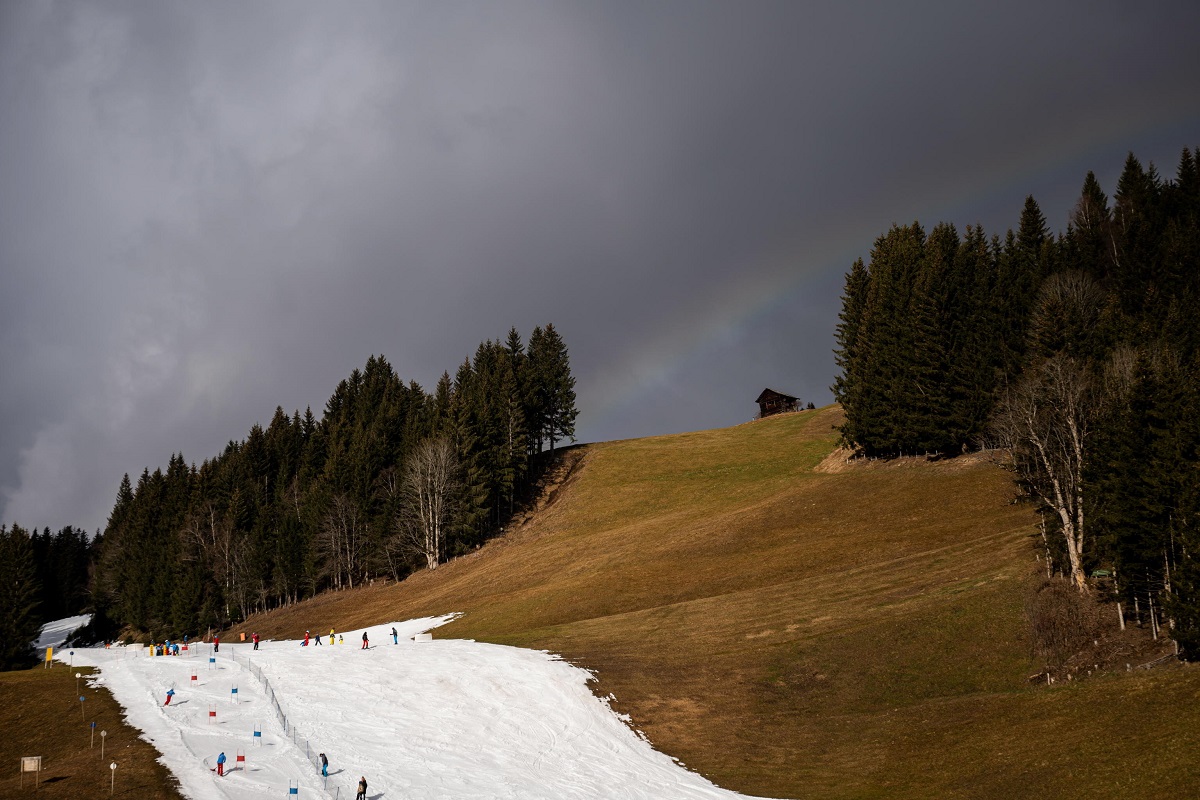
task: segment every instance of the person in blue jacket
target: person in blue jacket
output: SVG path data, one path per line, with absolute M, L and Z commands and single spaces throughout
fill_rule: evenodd
M 166 694 L 166 699 L 164 703 L 164 707 L 165 706 L 169 705 L 175 693 L 174 689 L 170 688 Z
M 218 776 L 223 776 L 223 771 L 224 765 L 226 761 L 226 756 L 223 751 L 218 755 L 216 763 L 217 765 L 217 772 Z
M 321 773 L 323 777 L 328 777 L 328 760 L 326 754 L 320 753 L 319 757 L 321 766 Z

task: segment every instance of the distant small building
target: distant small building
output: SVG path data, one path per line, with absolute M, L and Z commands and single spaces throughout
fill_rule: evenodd
M 759 417 L 761 418 L 781 413 L 799 411 L 799 398 L 767 388 L 761 392 L 756 401 L 760 408 Z

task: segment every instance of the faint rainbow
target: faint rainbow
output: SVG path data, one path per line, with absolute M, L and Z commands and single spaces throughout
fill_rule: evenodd
M 736 340 L 755 323 L 786 304 L 792 303 L 819 279 L 827 279 L 831 269 L 846 272 L 855 258 L 866 258 L 878 230 L 866 235 L 852 225 L 844 225 L 833 235 L 818 242 L 785 242 L 768 248 L 727 271 L 731 279 L 678 311 L 662 324 L 656 334 L 629 347 L 625 355 L 598 370 L 579 391 L 587 399 L 588 428 L 612 429 L 612 423 L 641 404 L 648 395 L 674 383 L 679 373 L 715 346 Z M 1110 163 L 1115 151 L 1137 150 L 1127 144 L 1173 127 L 1200 130 L 1200 114 L 1193 111 L 1195 97 L 1177 98 L 1178 104 L 1164 100 L 1165 112 L 1151 117 L 1130 115 L 1117 108 L 1106 110 L 1098 129 L 1094 118 L 1081 123 L 1067 135 L 1034 151 L 1012 152 L 1005 159 L 990 159 L 981 179 L 948 197 L 940 186 L 920 186 L 908 194 L 910 211 L 897 211 L 896 222 L 922 217 L 927 227 L 944 219 L 962 228 L 977 221 L 969 217 L 983 199 L 1023 194 L 1036 177 L 1050 170 L 1078 168 L 1080 187 L 1087 170 L 1119 170 L 1119 165 Z M 1172 176 L 1175 165 L 1156 164 L 1161 174 Z M 1016 225 L 1021 206 L 1013 206 L 1012 225 Z M 1179 152 L 1197 143 L 1179 142 Z

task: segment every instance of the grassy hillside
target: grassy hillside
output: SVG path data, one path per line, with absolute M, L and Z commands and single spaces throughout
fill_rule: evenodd
M 1200 671 L 1134 672 L 1052 687 L 1027 684 L 1039 667 L 1030 660 L 1023 606 L 1034 569 L 1031 510 L 1013 503 L 1009 476 L 983 458 L 848 464 L 834 452 L 837 409 L 829 408 L 761 420 L 734 428 L 587 446 L 571 452 L 576 466 L 551 503 L 525 525 L 474 554 L 401 583 L 323 597 L 250 623 L 271 636 L 359 626 L 392 618 L 465 611 L 463 617 L 437 634 L 546 649 L 597 672 L 599 695 L 611 694 L 655 745 L 726 788 L 774 797 L 1129 797 L 1131 785 L 1184 796 L 1200 781 Z
M 141 732 L 124 723 L 124 712 L 107 690 L 89 687 L 86 682 L 76 681 L 75 674 L 90 675 L 94 670 L 57 664 L 52 669 L 41 668 L 0 673 L 0 758 L 3 770 L 0 780 L 0 798 L 52 797 L 57 798 L 138 798 L 142 800 L 175 800 L 181 797 L 175 780 L 157 760 L 159 755 L 153 745 L 139 738 Z M 18 773 L 19 758 L 42 755 L 41 789 L 35 794 L 35 775 Z M 102 756 L 100 730 L 107 732 Z M 111 762 L 119 765 L 115 776 L 109 771 Z M 96 722 L 94 739 L 90 723 Z M 80 695 L 86 698 L 81 710 Z

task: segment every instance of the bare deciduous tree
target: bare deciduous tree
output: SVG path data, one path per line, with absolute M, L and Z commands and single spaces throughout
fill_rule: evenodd
M 1104 290 L 1092 278 L 1080 271 L 1057 272 L 1045 280 L 1039 292 L 1037 304 L 1030 317 L 1028 335 L 1029 350 L 1036 356 L 1045 357 L 1058 352 L 1078 357 L 1086 357 L 1090 342 L 1099 324 L 1106 297 Z
M 403 501 L 397 520 L 400 538 L 410 550 L 424 556 L 427 569 L 435 569 L 442 557 L 446 533 L 451 523 L 458 500 L 459 489 L 457 453 L 448 438 L 440 437 L 425 440 L 415 448 L 408 458 L 400 485 Z
M 237 546 L 241 538 L 236 534 L 233 516 L 228 510 L 221 512 L 213 501 L 207 501 L 199 510 L 189 515 L 184 524 L 182 531 L 187 538 L 194 542 L 202 559 L 209 565 L 214 577 L 225 592 L 225 615 L 230 616 L 229 595 L 234 583 L 238 557 Z
M 992 428 L 1001 445 L 1011 450 L 1015 467 L 1028 490 L 1047 505 L 1058 518 L 1065 541 L 1072 583 L 1081 591 L 1087 591 L 1082 559 L 1085 547 L 1084 486 L 1084 464 L 1086 445 L 1098 410 L 1092 377 L 1077 360 L 1061 354 L 1046 359 L 1040 366 L 1027 370 L 1018 383 L 1006 392 L 998 405 Z
M 364 551 L 367 544 L 366 520 L 354 500 L 344 494 L 337 494 L 331 499 L 328 511 L 323 521 L 318 538 L 320 549 L 325 558 L 325 569 L 331 577 L 334 588 L 354 588 L 354 574 L 362 571 Z

